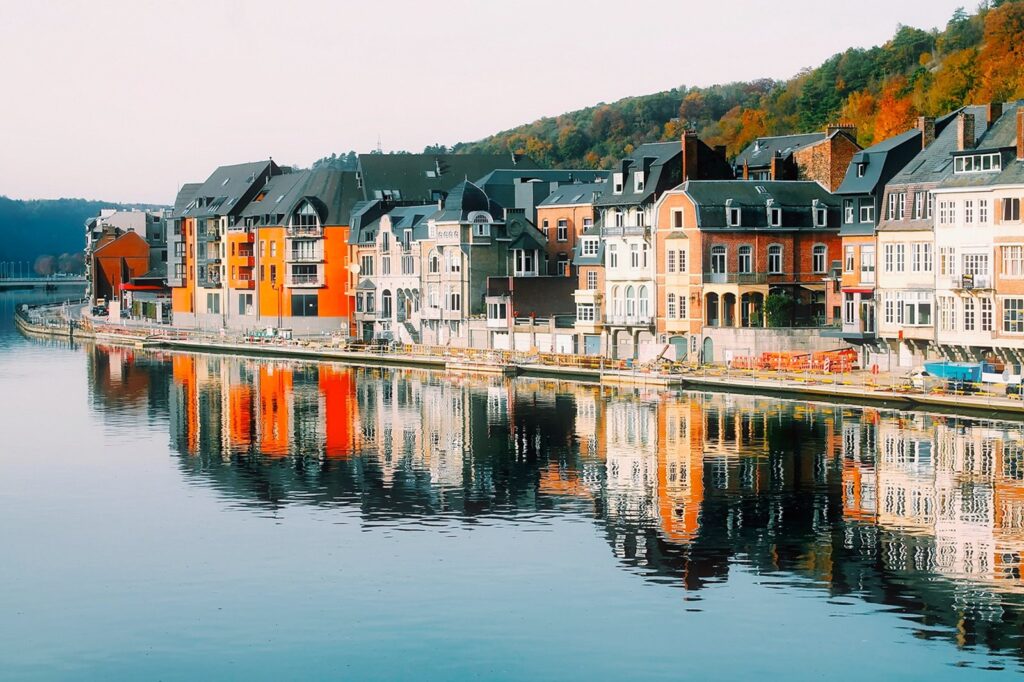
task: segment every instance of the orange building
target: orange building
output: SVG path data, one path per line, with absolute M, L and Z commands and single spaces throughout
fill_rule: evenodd
M 93 251 L 90 272 L 92 278 L 91 287 L 94 299 L 104 299 L 108 301 L 120 298 L 122 285 L 128 284 L 132 278 L 143 276 L 149 269 L 149 246 L 143 237 L 133 232 L 126 232 L 118 236 L 108 235 L 101 239 Z
M 175 325 L 201 328 L 250 330 L 269 327 L 290 329 L 297 333 L 348 332 L 354 299 L 348 291 L 349 271 L 348 224 L 352 206 L 361 198 L 356 173 L 324 169 L 290 172 L 269 161 L 219 167 L 205 183 L 183 187 L 172 214 L 170 278 Z

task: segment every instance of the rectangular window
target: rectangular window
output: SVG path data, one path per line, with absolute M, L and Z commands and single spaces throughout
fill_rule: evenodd
M 902 192 L 897 194 L 897 218 L 902 221 L 905 217 L 906 201 L 906 193 Z
M 782 210 L 779 208 L 770 208 L 769 210 L 770 226 L 776 227 L 781 226 L 782 222 Z
M 683 229 L 683 211 L 678 209 L 672 211 L 672 222 L 671 224 L 673 229 Z
M 582 303 L 577 305 L 577 320 L 585 322 L 592 322 L 596 319 L 595 308 L 594 304 L 584 304 Z
M 901 273 L 905 271 L 905 258 L 906 244 L 900 243 L 896 244 L 895 255 L 895 272 Z
M 963 254 L 963 274 L 971 276 L 985 276 L 989 274 L 988 259 L 988 254 L 971 253 Z
M 559 219 L 557 223 L 557 230 L 556 237 L 557 241 L 562 242 L 568 241 L 568 227 L 566 219 Z
M 738 249 L 738 273 L 747 274 L 752 273 L 752 248 L 749 246 L 740 246 Z
M 676 251 L 669 249 L 666 254 L 667 258 L 667 266 L 666 268 L 668 273 L 676 273 Z
M 361 257 L 360 264 L 360 269 L 359 276 L 374 276 L 374 258 L 370 255 L 365 255 Z
M 973 200 L 966 200 L 964 203 L 964 224 L 973 224 L 974 220 L 974 204 Z
M 391 256 L 382 256 L 381 260 L 382 266 L 382 275 L 390 275 L 391 271 Z
M 1002 201 L 1003 212 L 1002 210 L 1002 221 L 1020 221 L 1020 198 L 1004 198 Z
M 855 321 L 855 305 L 854 296 L 851 292 L 844 294 L 844 324 L 853 325 Z
M 968 297 L 963 300 L 964 310 L 964 331 L 975 331 L 975 302 L 973 298 Z
M 869 198 L 859 200 L 859 222 L 864 223 L 873 223 L 875 210 L 873 200 Z
M 613 173 L 613 194 L 621 194 L 623 190 L 623 173 Z
M 587 273 L 587 289 L 592 290 L 597 290 L 597 272 L 592 270 Z
M 853 273 L 855 270 L 855 246 L 844 246 L 844 272 L 849 273 Z
M 277 251 L 277 242 L 275 241 L 271 241 L 270 244 L 270 254 L 271 258 L 276 257 Z
M 894 324 L 894 307 L 895 309 L 894 301 L 891 294 L 887 294 L 884 300 L 883 311 L 883 319 L 886 324 Z
M 644 173 L 637 170 L 634 174 L 634 190 L 637 194 L 644 191 L 645 183 Z
M 993 328 L 993 302 L 991 298 L 980 298 L 981 318 L 981 331 L 986 331 L 991 332 Z
M 591 239 L 584 239 L 582 243 L 582 255 L 587 256 L 596 256 L 598 252 L 599 243 L 597 239 Z
M 924 243 L 922 251 L 923 255 L 922 258 L 922 272 L 932 272 L 933 268 L 933 245 L 930 243 Z
M 896 220 L 897 204 L 897 193 L 890 193 L 888 197 L 888 203 L 887 220 Z
M 687 252 L 684 250 L 678 250 L 678 264 L 679 272 L 683 273 L 687 272 Z
M 934 207 L 934 195 L 928 191 L 926 199 L 926 219 L 931 219 L 933 215 Z
M 854 201 L 851 199 L 843 199 L 844 223 L 851 224 L 854 222 Z
M 1003 314 L 1003 325 L 1002 330 L 1006 333 L 1024 333 L 1024 298 L 1006 298 L 1002 300 Z
M 260 240 L 259 254 L 261 258 L 265 257 L 266 251 L 266 240 Z
M 590 229 L 593 225 L 593 217 L 584 217 L 583 220 L 583 227 L 584 231 Z
M 984 225 L 989 223 L 989 203 L 987 199 L 980 199 L 979 202 L 979 223 Z
M 944 201 L 939 201 L 939 205 L 938 222 L 939 225 L 946 225 L 948 220 L 948 202 Z
M 923 205 L 924 203 L 923 199 L 924 193 L 919 191 L 914 193 L 914 198 L 913 219 L 919 219 L 923 218 Z
M 1016 278 L 1024 276 L 1024 246 L 1018 245 L 1001 246 L 1002 259 L 1001 274 L 1009 278 Z
M 768 270 L 769 274 L 782 274 L 782 246 L 769 246 L 768 251 Z
M 270 281 L 272 285 L 277 283 L 277 266 L 272 264 L 270 267 Z
M 956 326 L 955 317 L 955 309 L 953 297 L 947 296 L 938 297 L 939 327 L 940 331 L 954 331 Z
M 729 226 L 735 227 L 740 225 L 741 221 L 741 210 L 738 208 L 727 207 L 728 218 L 728 222 Z
M 875 280 L 875 270 L 874 249 L 874 245 L 865 245 L 861 247 L 860 280 L 863 283 L 873 283 Z
M 640 252 L 639 245 L 634 243 L 630 245 L 631 267 L 636 268 L 640 267 Z

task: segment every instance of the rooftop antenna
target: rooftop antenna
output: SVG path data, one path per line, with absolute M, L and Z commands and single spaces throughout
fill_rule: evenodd
M 376 153 L 379 154 L 383 154 L 381 139 L 380 134 L 378 134 L 378 138 L 376 148 Z

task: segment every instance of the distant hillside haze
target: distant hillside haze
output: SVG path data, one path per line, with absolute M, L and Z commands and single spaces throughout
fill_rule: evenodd
M 119 203 L 79 199 L 33 200 L 16 200 L 0 195 L 0 261 L 28 261 L 33 263 L 41 256 L 51 256 L 58 260 L 61 255 L 81 253 L 85 244 L 85 233 L 84 222 L 90 217 L 98 215 L 101 208 L 129 208 L 133 206 Z M 139 204 L 138 208 L 148 208 Z

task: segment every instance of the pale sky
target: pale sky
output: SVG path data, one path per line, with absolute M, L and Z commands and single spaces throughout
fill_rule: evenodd
M 683 0 L 557 1 L 379 0 L 358 3 L 305 0 L 0 0 L 0 194 L 18 198 L 80 197 L 113 201 L 170 203 L 181 183 L 204 180 L 216 166 L 273 157 L 279 163 L 305 165 L 333 152 L 373 150 L 380 136 L 384 150 L 421 151 L 426 144 L 469 141 L 548 115 L 685 85 L 702 85 L 763 77 L 786 78 L 850 46 L 870 47 L 886 41 L 900 23 L 927 29 L 943 25 L 963 0 L 810 0 L 689 2 Z

